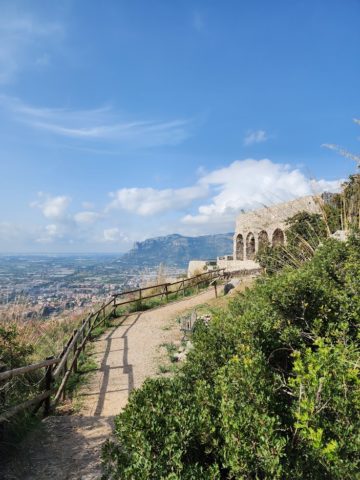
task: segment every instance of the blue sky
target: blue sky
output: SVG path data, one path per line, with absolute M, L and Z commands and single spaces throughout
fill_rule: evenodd
M 354 152 L 359 150 L 359 126 L 352 120 L 359 117 L 360 5 L 359 0 L 292 0 L 269 2 L 265 0 L 221 1 L 94 1 L 0 1 L 0 251 L 58 252 L 83 251 L 125 251 L 138 239 L 175 232 L 192 235 L 232 231 L 237 212 L 321 190 L 335 190 L 341 180 L 356 170 L 353 162 L 321 146 L 328 143 L 341 145 Z

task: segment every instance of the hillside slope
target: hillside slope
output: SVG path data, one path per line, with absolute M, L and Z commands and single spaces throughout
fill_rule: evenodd
M 133 265 L 154 266 L 162 263 L 173 266 L 186 267 L 189 261 L 193 259 L 201 259 L 199 260 L 213 259 L 220 255 L 231 254 L 233 247 L 233 233 L 222 234 L 208 235 L 196 237 L 188 237 L 176 234 L 148 239 L 142 242 L 136 242 L 133 248 L 121 257 L 120 262 L 129 265 Z

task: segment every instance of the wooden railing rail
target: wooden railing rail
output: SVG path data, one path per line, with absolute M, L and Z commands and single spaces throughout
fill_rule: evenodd
M 50 357 L 40 362 L 6 371 L 6 366 L 0 365 L 0 406 L 5 403 L 5 393 L 4 385 L 13 378 L 22 375 L 45 368 L 45 374 L 42 381 L 43 391 L 36 396 L 10 408 L 0 415 L 0 426 L 22 411 L 34 406 L 36 411 L 44 404 L 44 414 L 48 415 L 52 406 L 56 405 L 66 395 L 66 385 L 71 373 L 77 371 L 78 357 L 91 337 L 92 332 L 107 320 L 116 314 L 117 307 L 131 303 L 144 301 L 157 297 L 165 298 L 167 302 L 170 294 L 178 294 L 181 290 L 184 296 L 187 288 L 196 286 L 207 281 L 213 284 L 217 294 L 216 285 L 217 279 L 224 278 L 224 269 L 218 269 L 170 283 L 165 283 L 114 294 L 96 310 L 88 314 L 77 329 L 75 329 L 65 345 L 61 353 L 56 357 Z M 119 297 L 137 294 L 137 297 L 118 302 Z M 158 289 L 158 293 L 143 296 L 143 292 Z M 179 284 L 177 289 L 171 289 Z
M 145 301 L 159 296 L 168 298 L 169 294 L 178 293 L 182 291 L 184 296 L 186 288 L 197 286 L 205 281 L 210 281 L 218 277 L 220 278 L 224 276 L 224 269 L 217 269 L 188 278 L 182 279 L 178 281 L 170 283 L 165 283 L 123 292 L 113 294 L 114 301 L 113 302 L 115 308 L 132 303 Z M 122 301 L 118 302 L 117 299 L 122 296 L 126 296 L 135 294 L 138 293 L 138 298 L 125 299 Z M 148 290 L 155 290 L 159 288 L 159 292 L 154 294 L 144 296 L 143 293 Z M 177 289 L 171 291 L 171 287 L 175 286 L 180 285 Z
M 3 381 L 8 380 L 14 377 L 40 369 L 47 366 L 52 365 L 59 363 L 60 360 L 58 358 L 54 358 L 52 359 L 44 360 L 44 361 L 26 366 L 21 367 L 11 370 L 5 370 L 4 372 L 0 373 L 0 381 Z

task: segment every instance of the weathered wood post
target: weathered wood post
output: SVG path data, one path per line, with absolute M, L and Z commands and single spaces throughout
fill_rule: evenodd
M 168 288 L 168 284 L 165 284 L 165 290 L 166 302 L 168 302 L 168 293 L 169 295 Z
M 140 289 L 139 292 L 139 307 L 141 310 L 142 304 L 142 289 Z
M 74 342 L 73 350 L 73 354 L 75 359 L 74 362 L 73 369 L 76 374 L 77 372 L 77 366 L 78 368 L 76 355 L 77 351 L 77 341 Z M 77 329 L 76 328 L 73 332 L 73 336 L 75 337 L 77 333 Z
M 6 396 L 5 391 L 5 387 L 6 381 L 1 382 L 0 380 L 0 408 L 5 406 Z M 4 422 L 1 422 L 0 425 L 0 440 L 4 434 L 4 430 L 5 426 Z M 6 371 L 7 369 L 6 365 L 1 363 L 0 366 L 0 373 L 2 373 Z
M 183 289 L 182 288 L 183 293 L 183 297 L 185 297 L 185 283 L 184 279 L 182 283 Z
M 215 294 L 216 299 L 218 297 L 217 288 L 217 280 L 215 280 L 214 282 Z
M 82 325 L 81 329 L 82 327 L 81 341 L 82 351 L 84 351 L 85 347 L 84 341 L 85 335 L 85 327 L 86 329 L 85 325 L 86 319 L 83 319 L 82 321 Z
M 68 368 L 67 357 L 64 364 L 63 373 L 64 377 L 65 376 L 67 372 Z M 62 392 L 62 400 L 65 400 L 66 398 L 66 387 L 65 384 Z
M 89 341 L 92 341 L 93 337 L 92 332 L 95 321 L 95 316 L 93 316 L 93 313 L 91 317 L 90 315 L 89 322 L 89 338 L 88 336 Z
M 53 370 L 53 365 L 48 365 L 46 369 L 45 380 L 45 391 L 51 390 L 53 378 L 52 372 Z M 48 416 L 50 412 L 51 408 L 51 393 L 44 401 L 44 416 Z M 52 355 L 51 357 L 47 357 L 46 360 L 52 359 L 54 358 Z

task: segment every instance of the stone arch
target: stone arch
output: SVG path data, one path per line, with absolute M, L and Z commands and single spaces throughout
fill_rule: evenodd
M 258 250 L 260 250 L 269 245 L 269 240 L 268 233 L 264 230 L 262 230 L 258 235 Z
M 285 241 L 285 239 L 284 232 L 279 228 L 278 228 L 273 232 L 272 239 L 272 245 L 273 247 L 277 246 L 284 245 Z
M 253 233 L 251 232 L 249 232 L 246 238 L 246 259 L 249 260 L 254 260 L 255 256 L 255 238 Z
M 236 238 L 236 260 L 244 260 L 244 243 L 243 236 L 242 234 L 238 234 Z

